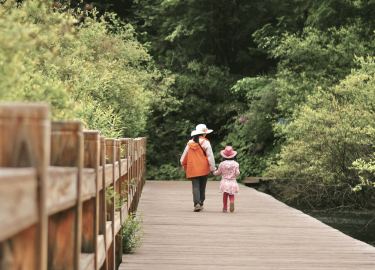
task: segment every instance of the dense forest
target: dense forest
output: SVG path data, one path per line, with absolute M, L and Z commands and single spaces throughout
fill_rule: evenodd
M 205 123 L 215 131 L 210 137 L 215 153 L 226 144 L 232 145 L 239 153 L 242 177 L 260 175 L 289 180 L 287 184 L 277 186 L 278 196 L 286 202 L 314 208 L 344 205 L 360 208 L 374 208 L 375 201 L 375 0 L 252 0 L 158 0 L 54 1 L 0 1 L 0 100 L 42 100 L 51 103 L 54 119 L 81 118 L 88 128 L 100 129 L 108 136 L 148 136 L 148 165 L 149 179 L 174 179 L 183 177 L 178 160 L 191 131 L 197 123 Z

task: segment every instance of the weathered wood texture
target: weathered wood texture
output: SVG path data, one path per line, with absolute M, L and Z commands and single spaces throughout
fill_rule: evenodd
M 122 188 L 129 186 L 127 176 L 136 164 L 144 168 L 145 150 L 138 149 L 141 155 L 134 157 L 121 154 L 129 152 L 124 144 L 121 151 L 121 140 L 106 139 L 100 136 L 99 131 L 82 131 L 82 123 L 75 121 L 50 123 L 48 106 L 38 104 L 0 104 L 0 270 L 55 270 L 62 269 L 77 270 L 114 269 L 122 260 L 122 243 L 121 226 L 126 220 L 125 215 L 136 209 L 130 209 L 130 205 L 137 207 L 137 203 L 116 198 L 128 198 L 128 192 Z M 144 181 L 143 176 L 137 175 L 138 194 L 142 189 Z M 112 187 L 114 192 L 106 192 L 106 188 Z M 145 138 L 139 138 L 140 143 L 145 144 Z M 127 163 L 130 159 L 134 160 L 134 165 Z
M 48 232 L 48 269 L 60 270 L 67 269 L 74 269 L 78 270 L 80 266 L 81 243 L 82 201 L 81 195 L 82 181 L 83 155 L 83 142 L 82 123 L 75 121 L 73 122 L 53 122 L 51 134 L 51 160 L 50 165 L 60 167 L 64 170 L 68 166 L 71 173 L 70 181 L 73 193 L 65 192 L 67 189 L 61 188 L 54 194 L 48 190 L 49 196 L 54 196 L 50 199 L 55 202 L 55 198 L 64 198 L 66 195 L 72 198 L 73 205 L 66 205 L 66 208 L 59 208 L 54 214 L 49 217 Z M 56 177 L 53 183 L 47 185 L 52 189 L 61 183 L 61 177 Z M 52 181 L 52 178 L 47 179 Z
M 176 182 L 172 181 L 161 182 L 157 181 L 149 181 L 145 186 L 137 212 L 143 217 L 143 245 L 134 253 L 123 257 L 124 262 L 119 269 L 124 270 L 130 269 L 135 270 L 199 270 L 233 270 L 238 269 L 275 270 L 303 270 L 307 269 L 316 270 L 371 270 L 375 269 L 375 248 L 367 244 L 352 238 L 295 209 L 291 208 L 268 195 L 243 186 L 240 187 L 240 193 L 235 199 L 235 213 L 222 213 L 222 197 L 219 191 L 219 182 L 208 182 L 204 212 L 193 212 L 191 183 L 187 181 Z
M 101 185 L 98 183 L 103 179 L 99 176 L 100 156 L 100 135 L 98 131 L 86 131 L 83 133 L 84 139 L 84 164 L 85 170 L 93 170 L 94 177 L 92 178 L 85 174 L 83 176 L 83 183 L 88 183 L 87 185 L 83 184 L 83 194 L 82 225 L 82 242 L 81 251 L 84 253 L 94 255 L 86 259 L 89 262 L 87 270 L 91 265 L 95 269 L 99 269 L 98 260 L 99 255 L 98 240 L 100 236 L 99 231 L 99 197 Z M 93 192 L 86 192 L 86 186 L 93 187 Z M 92 258 L 93 262 L 90 261 Z
M 34 167 L 36 172 L 36 190 L 30 190 L 31 193 L 35 192 L 33 196 L 37 195 L 35 199 L 37 210 L 36 223 L 29 228 L 17 234 L 8 237 L 6 240 L 0 238 L 0 269 L 20 270 L 27 269 L 47 270 L 47 229 L 46 192 L 47 167 L 49 163 L 50 156 L 50 128 L 49 111 L 47 106 L 42 104 L 0 104 L 0 167 Z M 5 194 L 11 189 L 11 186 L 4 185 L 4 181 L 0 193 Z M 0 204 L 0 212 L 3 212 L 2 207 L 7 207 L 7 204 Z M 24 255 L 25 261 L 22 261 Z

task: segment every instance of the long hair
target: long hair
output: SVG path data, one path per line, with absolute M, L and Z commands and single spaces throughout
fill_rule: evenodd
M 193 136 L 192 138 L 194 142 L 199 143 L 199 137 L 202 135 L 200 134 Z

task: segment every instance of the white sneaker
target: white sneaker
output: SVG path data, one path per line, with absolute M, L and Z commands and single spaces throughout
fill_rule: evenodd
M 198 204 L 200 203 L 196 204 L 194 208 L 194 212 L 198 212 L 202 210 L 202 208 L 200 204 Z

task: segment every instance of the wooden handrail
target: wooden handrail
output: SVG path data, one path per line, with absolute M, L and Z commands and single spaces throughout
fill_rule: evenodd
M 56 270 L 61 269 L 114 270 L 122 261 L 122 237 L 120 229 L 130 213 L 135 212 L 144 183 L 146 138 L 107 139 L 100 135 L 100 131 L 83 131 L 79 121 L 50 122 L 48 106 L 41 104 L 0 104 L 0 254 L 0 269 Z

